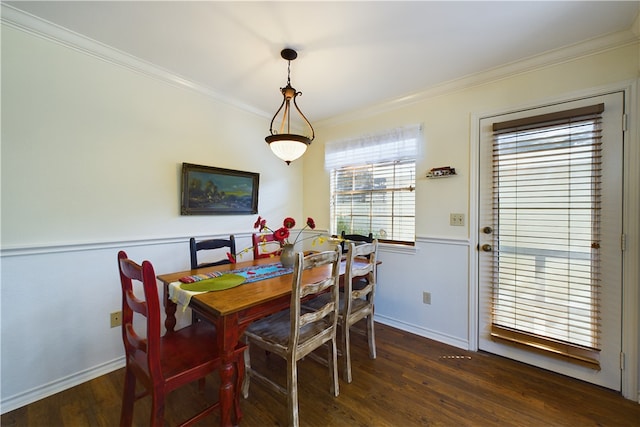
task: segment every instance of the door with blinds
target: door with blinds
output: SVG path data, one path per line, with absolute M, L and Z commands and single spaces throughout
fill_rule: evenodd
M 479 279 L 479 349 L 497 354 L 619 391 L 621 387 L 622 203 L 623 93 L 619 92 L 535 109 L 486 118 L 480 120 L 478 265 Z

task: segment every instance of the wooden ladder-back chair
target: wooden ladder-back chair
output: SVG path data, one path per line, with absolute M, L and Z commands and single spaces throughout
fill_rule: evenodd
M 374 302 L 376 282 L 376 270 L 378 239 L 370 243 L 365 243 L 358 245 L 352 242 L 347 245 L 346 266 L 344 277 L 344 290 L 340 293 L 338 327 L 340 333 L 339 348 L 343 358 L 343 377 L 348 383 L 352 383 L 350 345 L 350 335 L 351 327 L 362 319 L 366 319 L 366 328 L 365 333 L 368 339 L 369 355 L 371 359 L 376 359 L 376 351 L 374 321 Z M 305 303 L 305 306 L 312 309 L 317 309 L 326 303 L 327 298 L 324 294 Z M 354 288 L 354 281 L 363 286 L 359 288 Z M 363 278 L 363 281 L 357 282 L 357 278 Z
M 235 263 L 236 249 L 235 239 L 234 235 L 230 235 L 229 239 L 210 239 L 197 242 L 195 238 L 190 238 L 190 253 L 191 269 L 201 268 L 219 265 L 230 264 Z M 219 261 L 211 262 L 198 262 L 198 252 L 203 251 L 214 250 L 228 248 L 227 252 L 232 256 L 229 257 L 225 254 Z
M 329 352 L 328 357 L 331 380 L 331 390 L 335 397 L 339 394 L 336 335 L 340 261 L 341 257 L 340 248 L 336 247 L 335 251 L 327 251 L 304 256 L 301 252 L 297 252 L 294 267 L 290 308 L 255 322 L 249 326 L 245 332 L 245 336 L 249 345 L 254 344 L 263 349 L 286 360 L 287 368 L 287 389 L 250 367 L 249 346 L 245 353 L 246 376 L 243 388 L 244 397 L 248 397 L 250 379 L 259 380 L 274 390 L 287 396 L 288 418 L 288 425 L 297 427 L 299 423 L 297 380 L 297 362 L 316 349 L 327 344 Z M 302 308 L 301 301 L 307 297 L 324 291 L 328 297 L 325 305 L 313 311 Z
M 272 233 L 266 234 L 262 234 L 252 233 L 252 240 L 253 258 L 255 259 L 268 258 L 279 255 L 281 251 L 280 244 L 274 237 Z
M 160 305 L 156 278 L 153 266 L 149 261 L 144 261 L 141 266 L 129 259 L 124 251 L 119 251 L 118 256 L 118 263 L 122 292 L 122 336 L 125 349 L 126 367 L 120 426 L 131 426 L 133 418 L 133 407 L 136 400 L 147 395 L 151 395 L 152 407 L 149 426 L 160 427 L 164 425 L 164 410 L 166 397 L 173 390 L 192 382 L 202 380 L 221 366 L 221 359 L 217 353 L 215 343 L 217 338 L 215 328 L 207 322 L 198 322 L 177 331 L 161 335 Z M 220 405 L 216 402 L 180 425 L 190 425 L 210 414 Z M 238 423 L 240 417 L 238 396 L 244 369 L 243 363 L 238 363 L 237 392 L 235 402 L 236 418 Z M 134 326 L 134 314 L 140 315 L 146 318 L 146 332 L 137 330 Z M 134 283 L 142 283 L 143 301 L 134 292 Z M 242 361 L 245 345 L 240 343 L 236 349 L 238 360 Z M 137 379 L 144 387 L 145 391 L 136 396 L 136 383 Z
M 356 245 L 364 243 L 373 243 L 373 234 L 369 233 L 367 236 L 358 234 L 345 234 L 344 229 L 341 233 L 341 241 L 342 251 L 344 255 L 347 251 L 347 247 L 349 242 L 355 242 Z M 355 289 L 360 289 L 364 288 L 367 284 L 366 277 L 355 277 L 352 282 Z

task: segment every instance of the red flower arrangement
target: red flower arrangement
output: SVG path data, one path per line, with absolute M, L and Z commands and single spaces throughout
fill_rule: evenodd
M 306 224 L 298 233 L 293 242 L 289 242 L 290 231 L 296 225 L 296 221 L 290 217 L 285 218 L 281 227 L 274 231 L 266 225 L 266 220 L 259 216 L 254 225 L 254 228 L 262 232 L 268 231 L 272 233 L 275 240 L 279 242 L 282 245 L 287 244 L 291 244 L 295 245 L 298 241 L 303 231 L 307 228 L 314 230 L 316 226 L 313 218 L 309 217 L 307 219 Z M 321 236 L 313 236 L 317 238 Z
M 323 244 L 328 238 L 320 233 L 308 237 L 300 238 L 304 230 L 308 228 L 314 230 L 316 226 L 315 221 L 310 217 L 307 218 L 305 226 L 300 230 L 293 241 L 290 241 L 291 231 L 296 225 L 295 219 L 291 217 L 286 217 L 283 222 L 281 227 L 275 230 L 271 229 L 267 224 L 266 219 L 259 216 L 254 224 L 254 228 L 264 235 L 270 233 L 273 235 L 275 241 L 282 247 L 285 245 L 294 245 L 300 241 L 312 238 L 314 239 L 312 245 Z M 237 254 L 241 257 L 245 253 L 252 250 L 253 246 L 244 249 Z M 263 236 L 259 245 L 265 245 L 267 244 L 266 240 Z

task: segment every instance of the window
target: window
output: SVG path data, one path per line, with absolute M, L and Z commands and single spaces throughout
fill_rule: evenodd
M 325 166 L 331 173 L 331 232 L 339 236 L 343 230 L 346 234 L 356 234 L 367 235 L 371 232 L 374 237 L 382 241 L 413 244 L 415 240 L 415 160 L 417 156 L 421 132 L 418 125 L 351 140 L 328 143 L 326 147 Z
M 601 173 L 601 115 L 603 103 L 595 106 L 494 124 L 493 176 L 494 180 L 494 220 L 499 228 L 499 248 L 494 253 L 494 274 L 492 336 L 559 353 L 587 364 L 598 366 L 599 332 Z

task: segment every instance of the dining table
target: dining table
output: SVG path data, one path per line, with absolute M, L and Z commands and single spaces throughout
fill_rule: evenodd
M 275 276 L 266 274 L 264 278 L 223 290 L 194 294 L 188 302 L 188 307 L 197 313 L 198 317 L 210 322 L 216 326 L 216 343 L 212 342 L 221 358 L 219 395 L 220 409 L 220 425 L 224 427 L 239 424 L 242 416 L 240 409 L 234 406 L 236 389 L 235 379 L 241 374 L 236 368 L 238 357 L 234 351 L 245 330 L 252 322 L 269 315 L 289 308 L 292 289 L 292 268 L 287 273 Z M 279 264 L 279 256 L 266 258 L 191 270 L 161 274 L 156 277 L 164 286 L 164 302 L 166 315 L 165 326 L 168 332 L 174 331 L 176 324 L 176 311 L 179 305 L 170 298 L 171 291 L 182 284 L 181 279 L 188 277 L 214 275 L 228 273 L 232 274 L 239 271 L 251 273 L 251 269 L 259 270 Z M 303 271 L 303 283 L 314 283 L 330 274 L 331 264 Z M 344 275 L 346 261 L 342 260 L 340 274 Z M 365 266 L 367 260 L 356 261 L 356 266 Z M 235 412 L 235 420 L 231 418 Z

